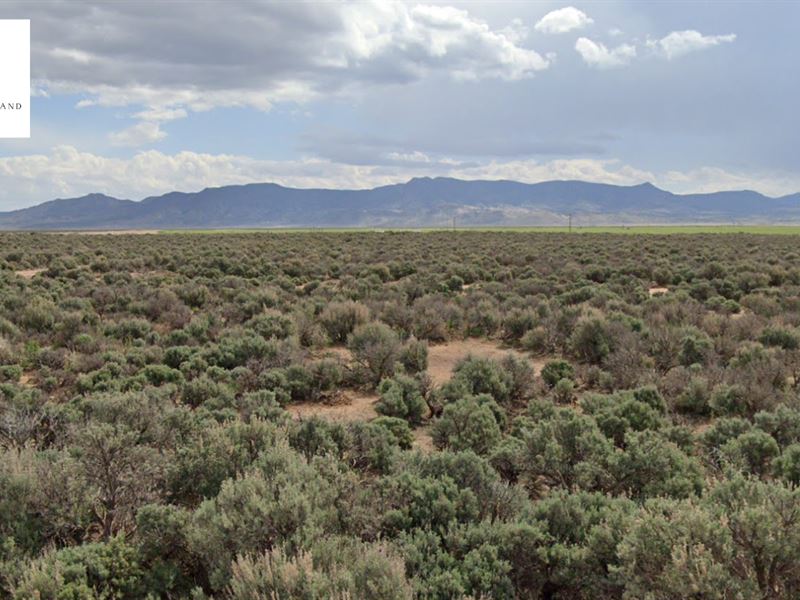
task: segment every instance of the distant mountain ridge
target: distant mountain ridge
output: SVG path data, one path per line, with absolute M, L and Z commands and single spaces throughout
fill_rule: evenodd
M 314 189 L 289 188 L 273 183 L 222 186 L 191 193 L 173 192 L 136 201 L 118 199 L 102 194 L 91 194 L 77 198 L 52 200 L 29 208 L 0 213 L 0 230 L 70 230 L 277 227 L 448 227 L 455 223 L 459 226 L 515 226 L 564 225 L 571 214 L 575 225 L 715 223 L 800 223 L 800 193 L 774 198 L 752 191 L 729 191 L 701 194 L 674 194 L 647 183 L 631 186 L 621 186 L 580 181 L 553 181 L 531 184 L 501 180 L 494 181 L 420 177 L 407 182 L 362 190 Z

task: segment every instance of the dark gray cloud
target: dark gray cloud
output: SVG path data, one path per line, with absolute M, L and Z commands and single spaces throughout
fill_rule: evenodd
M 5 2 L 0 8 L 2 15 L 32 19 L 32 76 L 45 90 L 83 92 L 111 105 L 186 106 L 200 109 L 223 105 L 250 105 L 265 109 L 275 102 L 301 100 L 355 86 L 378 83 L 395 84 L 412 82 L 431 72 L 444 72 L 457 79 L 523 79 L 549 67 L 550 61 L 532 49 L 521 45 L 510 30 L 494 30 L 464 10 L 446 6 L 379 2 L 338 3 L 328 2 Z

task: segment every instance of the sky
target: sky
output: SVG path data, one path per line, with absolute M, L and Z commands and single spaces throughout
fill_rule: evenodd
M 97 192 L 134 200 L 175 190 L 190 191 L 221 185 L 270 181 L 293 187 L 367 188 L 425 176 L 538 181 L 568 178 L 633 186 L 646 181 L 677 193 L 751 188 L 773 197 L 800 191 L 800 119 L 797 115 L 800 2 L 651 1 L 643 2 L 302 2 L 2 1 L 0 18 L 31 18 L 31 139 L 0 139 L 0 211 L 20 208 L 51 199 Z

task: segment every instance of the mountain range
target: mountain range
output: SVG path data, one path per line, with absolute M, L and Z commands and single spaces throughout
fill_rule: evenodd
M 647 183 L 631 186 L 624 186 L 576 181 L 553 181 L 531 184 L 509 181 L 470 181 L 439 177 L 421 177 L 402 183 L 363 190 L 299 189 L 268 183 L 223 186 L 190 193 L 173 192 L 136 201 L 119 199 L 98 193 L 75 198 L 53 200 L 28 208 L 0 213 L 0 230 L 99 230 L 134 229 L 298 227 L 428 227 L 500 226 L 565 225 L 571 214 L 573 225 L 717 223 L 800 223 L 800 193 L 774 198 L 752 191 L 728 191 L 700 194 L 674 194 Z

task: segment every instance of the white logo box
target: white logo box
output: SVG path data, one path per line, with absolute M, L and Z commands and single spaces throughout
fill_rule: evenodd
M 0 138 L 30 138 L 30 21 L 18 19 L 0 19 Z

